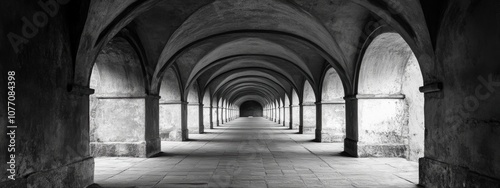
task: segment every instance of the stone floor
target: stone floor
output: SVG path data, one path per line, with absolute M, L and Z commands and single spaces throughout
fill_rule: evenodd
M 289 130 L 282 126 L 262 118 L 240 118 L 216 128 L 203 135 L 196 134 L 190 135 L 192 141 L 186 142 L 162 142 L 162 149 L 165 153 L 158 157 L 146 159 L 142 158 L 95 158 L 95 182 L 103 187 L 253 187 L 347 187 L 395 187 L 416 188 L 418 180 L 418 163 L 396 158 L 354 158 L 342 156 L 343 144 L 320 143 L 312 142 L 314 135 L 304 135 L 296 134 L 297 130 Z

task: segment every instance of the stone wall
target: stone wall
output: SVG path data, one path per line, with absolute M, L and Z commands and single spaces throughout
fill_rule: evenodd
M 89 103 L 88 94 L 93 93 L 86 87 L 73 86 L 73 92 L 67 92 L 73 76 L 74 60 L 74 40 L 69 29 L 79 21 L 72 19 L 71 13 L 79 11 L 71 9 L 65 4 L 60 4 L 60 8 L 53 17 L 49 17 L 40 7 L 36 1 L 7 1 L 0 6 L 0 68 L 1 72 L 0 81 L 1 85 L 0 100 L 1 105 L 0 112 L 0 134 L 1 164 L 0 187 L 85 187 L 93 182 L 93 160 L 89 152 Z M 16 164 L 15 181 L 6 178 L 9 174 L 6 164 L 6 132 L 7 96 L 7 71 L 16 71 L 16 102 L 16 144 L 15 159 Z M 33 17 L 35 13 L 47 15 L 46 25 L 39 27 L 33 25 Z M 14 49 L 7 37 L 9 33 L 22 37 L 27 41 L 14 46 L 20 48 Z M 23 35 L 22 27 L 30 27 L 34 29 Z M 21 20 L 24 16 L 26 21 Z

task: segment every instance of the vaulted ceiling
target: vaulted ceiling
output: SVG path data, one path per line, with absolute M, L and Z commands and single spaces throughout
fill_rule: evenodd
M 223 99 L 231 104 L 238 105 L 249 100 L 254 100 L 264 105 L 278 101 L 282 104 L 286 97 L 292 99 L 292 92 L 296 92 L 301 100 L 304 84 L 308 81 L 316 94 L 316 100 L 321 100 L 321 83 L 327 69 L 332 67 L 340 77 L 346 95 L 356 93 L 355 86 L 357 69 L 363 48 L 373 32 L 378 29 L 384 27 L 401 34 L 418 54 L 426 54 L 425 49 L 431 46 L 419 0 L 410 0 L 403 3 L 395 0 L 248 0 L 178 0 L 114 1 L 92 0 L 89 5 L 90 9 L 80 47 L 77 55 L 85 57 L 76 66 L 87 71 L 91 65 L 95 55 L 104 44 L 120 32 L 127 31 L 134 40 L 144 65 L 150 94 L 159 93 L 162 78 L 169 68 L 176 69 L 184 100 L 188 94 L 187 90 L 196 82 L 201 93 L 209 92 L 213 104 L 217 104 Z M 86 85 L 90 71 L 75 74 L 75 82 Z

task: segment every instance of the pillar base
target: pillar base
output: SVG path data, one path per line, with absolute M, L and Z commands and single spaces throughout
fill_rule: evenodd
M 419 173 L 420 185 L 427 187 L 500 187 L 500 180 L 489 177 L 470 170 L 467 168 L 438 161 L 428 158 L 420 158 L 419 163 Z
M 322 130 L 318 129 L 316 129 L 315 132 L 315 141 L 317 142 L 321 142 L 322 140 Z
M 189 130 L 187 129 L 183 129 L 182 132 L 182 141 L 188 141 L 189 139 L 189 135 L 188 137 L 189 133 Z
M 402 144 L 366 144 L 346 138 L 344 144 L 344 151 L 348 154 L 355 157 L 387 157 L 402 158 L 406 158 L 407 146 Z

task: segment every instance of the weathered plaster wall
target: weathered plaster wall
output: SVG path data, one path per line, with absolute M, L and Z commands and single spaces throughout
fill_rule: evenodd
M 124 97 L 131 97 L 144 96 L 146 92 L 144 77 L 142 70 L 141 63 L 135 51 L 129 43 L 124 38 L 114 38 L 105 46 L 99 54 L 94 65 L 91 76 L 90 85 L 95 91 L 95 96 Z
M 395 33 L 383 33 L 375 38 L 366 51 L 360 70 L 358 104 L 357 114 L 358 116 L 358 128 L 360 151 L 357 153 L 362 156 L 380 156 L 403 157 L 416 161 L 422 154 L 424 130 L 423 97 L 418 89 L 423 83 L 422 75 L 417 61 L 411 49 L 401 36 Z
M 308 103 L 309 104 L 303 104 L 303 133 L 307 134 L 308 133 L 315 133 L 316 125 L 316 105 Z
M 169 68 L 163 76 L 162 82 L 160 90 L 160 105 L 159 109 L 160 113 L 159 118 L 160 136 L 161 140 L 166 141 L 178 141 L 182 140 L 181 117 L 178 115 L 181 114 L 181 93 L 177 76 L 173 69 Z
M 323 127 L 322 132 L 322 142 L 343 142 L 345 137 L 345 104 L 322 104 L 322 123 Z
M 283 125 L 286 127 L 290 127 L 290 123 L 292 119 L 292 117 L 290 113 L 290 100 L 288 95 L 286 94 L 285 93 L 284 106 L 284 117 L 283 122 L 284 120 Z
M 89 129 L 88 125 L 89 117 L 89 104 L 88 95 L 68 92 L 68 86 L 73 75 L 73 46 L 69 28 L 77 21 L 69 19 L 73 10 L 69 9 L 68 5 L 62 5 L 55 17 L 48 17 L 47 24 L 43 27 L 35 27 L 36 31 L 28 38 L 22 34 L 22 29 L 25 24 L 21 19 L 25 16 L 30 24 L 32 21 L 33 15 L 38 12 L 43 13 L 37 1 L 9 1 L 1 3 L 0 10 L 0 68 L 1 75 L 0 82 L 2 86 L 0 90 L 0 118 L 1 134 L 0 139 L 1 159 L 0 187 L 85 187 L 93 182 L 94 163 L 89 151 Z M 6 132 L 7 120 L 7 71 L 16 71 L 16 102 L 16 123 L 18 127 L 16 131 L 16 181 L 7 180 L 7 164 L 5 159 L 7 148 Z M 11 32 L 27 39 L 26 43 L 20 45 L 19 51 L 15 52 L 6 35 Z
M 298 129 L 300 125 L 300 115 L 299 102 L 300 102 L 297 94 L 294 89 L 294 91 L 292 93 L 292 128 L 294 129 Z
M 217 127 L 218 125 L 217 123 L 218 119 L 218 115 L 217 117 L 218 111 L 218 109 L 215 105 L 212 109 L 212 121 L 213 127 Z
M 200 133 L 199 132 L 199 104 L 197 103 L 191 103 L 189 104 L 188 105 L 188 127 L 189 133 L 196 134 Z
M 500 58 L 500 17 L 498 13 L 500 2 L 495 0 L 472 1 L 471 0 L 449 2 L 436 40 L 436 68 L 443 71 L 438 76 L 443 83 L 443 93 L 432 93 L 426 94 L 426 128 L 425 159 L 421 161 L 421 182 L 428 187 L 462 187 L 500 187 L 500 181 L 500 134 L 500 111 L 497 106 L 500 102 L 500 97 L 498 93 L 500 89 L 500 66 L 498 62 Z
M 405 70 L 405 66 L 408 59 L 412 52 L 408 45 L 400 35 L 396 33 L 386 33 L 376 37 L 366 51 L 363 57 L 361 68 L 359 75 L 359 79 L 358 94 L 400 94 L 401 92 L 402 76 Z
M 207 91 L 206 91 L 203 97 L 203 121 L 202 121 L 204 128 L 204 130 L 209 130 L 211 127 L 211 110 L 210 105 L 211 107 L 210 98 L 210 93 Z
M 345 121 L 346 116 L 345 112 L 344 89 L 342 83 L 338 74 L 332 67 L 326 73 L 324 79 L 322 89 L 322 133 L 321 142 L 343 142 L 345 137 L 345 130 L 346 126 Z
M 90 87 L 95 89 L 95 94 L 90 96 L 90 120 L 91 154 L 94 156 L 136 156 L 134 157 L 146 156 L 145 136 L 146 124 L 146 106 L 144 80 L 141 70 L 142 70 L 139 59 L 133 48 L 125 39 L 119 38 L 115 38 L 106 45 L 99 54 L 96 60 L 91 76 Z
M 146 114 L 145 99 L 98 99 L 93 105 L 94 109 L 93 114 L 97 115 L 91 119 L 91 123 L 90 140 L 92 142 L 91 149 L 91 154 L 94 156 L 137 156 L 135 157 L 145 156 L 145 147 L 144 143 L 145 139 L 145 123 Z
M 413 53 L 408 60 L 407 65 L 406 63 L 405 73 L 403 77 L 402 92 L 405 96 L 405 101 L 407 106 L 408 134 L 408 150 L 407 159 L 414 161 L 418 161 L 418 159 L 424 157 L 425 120 L 424 113 L 424 95 L 417 89 L 423 85 L 423 80 L 421 72 L 419 66 L 418 61 Z
M 205 130 L 207 130 L 211 128 L 210 123 L 210 116 L 211 112 L 210 107 L 203 107 L 203 125 Z
M 303 105 L 303 133 L 315 133 L 316 125 L 316 107 L 315 102 L 316 104 L 316 99 L 314 91 L 311 85 L 306 81 L 305 85 L 304 86 L 304 93 L 302 107 Z
M 188 101 L 188 117 L 187 115 L 188 121 L 188 127 L 189 133 L 191 133 L 198 134 L 200 130 L 200 126 L 199 115 L 200 111 L 199 106 L 199 99 L 198 84 L 196 83 L 191 86 L 191 87 L 188 92 L 187 103 Z
M 358 99 L 358 114 L 359 144 L 367 146 L 359 153 L 363 156 L 394 157 L 405 157 L 406 151 L 405 141 L 407 129 L 405 105 L 404 99 Z M 396 147 L 398 148 L 391 149 L 391 147 Z
M 179 103 L 174 103 L 170 104 L 166 103 L 160 103 L 160 108 L 159 106 L 160 112 L 160 138 L 164 141 L 178 141 L 182 140 L 181 118 L 179 116 L 181 109 L 181 104 Z

